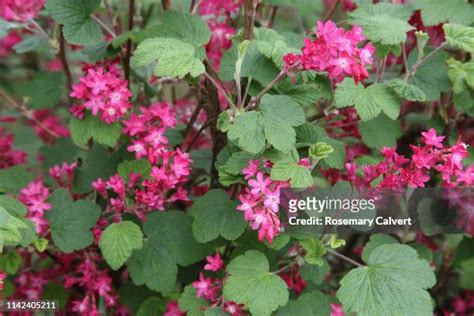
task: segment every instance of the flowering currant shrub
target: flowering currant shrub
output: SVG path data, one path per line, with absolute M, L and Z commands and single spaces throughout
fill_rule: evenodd
M 474 150 L 474 3 L 467 0 L 155 0 L 0 0 L 0 293 L 2 300 L 53 301 L 58 315 L 163 315 L 167 316 L 268 315 L 474 315 L 474 193 Z M 289 229 L 288 195 L 304 192 L 367 192 L 376 197 L 387 191 L 415 196 L 419 190 L 440 189 L 460 215 L 455 219 L 456 233 L 433 231 L 425 221 L 438 222 L 421 208 L 421 228 L 415 231 L 378 234 L 338 231 L 311 234 Z M 34 311 L 14 310 L 13 315 L 34 314 Z M 442 219 L 448 208 L 442 207 L 439 215 Z

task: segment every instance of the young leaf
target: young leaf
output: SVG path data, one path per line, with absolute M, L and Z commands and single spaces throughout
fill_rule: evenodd
M 194 217 L 192 227 L 194 235 L 197 241 L 203 243 L 216 239 L 219 235 L 228 240 L 235 240 L 245 231 L 246 223 L 241 212 L 236 210 L 238 202 L 231 199 L 224 190 L 216 189 L 207 192 L 204 196 L 196 199 L 188 212 Z
M 333 152 L 334 152 L 334 148 L 328 144 L 324 142 L 317 142 L 317 143 L 310 146 L 309 149 L 308 154 L 311 159 L 318 161 L 327 157 Z
M 83 146 L 87 144 L 90 139 L 92 139 L 100 144 L 102 144 L 110 147 L 114 147 L 121 134 L 121 127 L 120 123 L 116 122 L 110 125 L 107 124 L 101 121 L 99 117 L 88 114 L 84 118 L 83 120 L 72 118 L 69 123 L 69 128 L 71 132 L 71 136 L 74 143 L 78 146 Z
M 306 252 L 306 254 L 304 258 L 307 263 L 319 266 L 322 266 L 323 262 L 323 260 L 322 259 L 326 252 L 326 249 L 323 242 L 321 240 L 313 238 L 308 238 L 300 241 L 300 243 L 303 248 Z
M 91 231 L 99 218 L 101 213 L 100 207 L 92 202 L 87 200 L 80 200 L 73 202 L 69 193 L 64 189 L 56 189 L 51 196 L 52 210 L 46 214 L 54 243 L 60 250 L 69 253 L 74 251 L 83 249 L 90 245 L 93 241 L 93 235 Z
M 99 0 L 48 0 L 46 3 L 46 9 L 57 23 L 64 25 L 63 29 L 64 37 L 69 43 L 77 45 L 92 45 L 102 40 L 103 35 L 99 26 L 93 19 L 91 16 L 100 5 L 101 1 Z
M 130 221 L 121 221 L 123 222 L 110 224 L 102 234 L 99 243 L 99 247 L 106 261 L 113 270 L 119 269 L 131 255 L 134 249 L 140 249 L 143 244 L 143 235 L 139 227 L 134 223 Z
M 243 255 L 237 257 L 226 267 L 230 275 L 224 284 L 224 297 L 228 300 L 247 306 L 253 315 L 268 316 L 279 307 L 287 304 L 289 295 L 287 287 L 284 281 L 278 276 L 269 272 L 269 266 L 268 261 L 264 254 L 253 250 L 249 250 Z
M 174 38 L 163 38 L 158 37 L 154 38 L 148 39 L 139 44 L 132 58 L 132 64 L 136 67 L 145 66 L 152 63 L 157 62 L 154 72 L 156 76 L 166 76 L 182 78 L 189 73 L 192 77 L 196 77 L 205 72 L 204 64 L 198 59 L 194 57 L 195 50 L 193 46 Z
M 385 315 L 389 316 L 404 315 L 432 315 L 433 307 L 430 295 L 426 290 L 434 285 L 436 281 L 434 274 L 427 261 L 419 259 L 417 252 L 409 246 L 397 244 L 386 244 L 378 247 L 370 253 L 367 262 L 368 266 L 361 267 L 351 270 L 341 281 L 341 286 L 337 293 L 337 297 L 341 302 L 346 313 L 356 313 L 362 315 Z
M 474 28 L 455 24 L 446 24 L 442 26 L 445 33 L 446 40 L 451 46 L 456 47 L 471 53 L 474 53 Z
M 474 61 L 470 61 L 465 63 L 452 59 L 448 60 L 449 67 L 448 70 L 448 75 L 450 79 L 453 83 L 453 91 L 456 93 L 460 93 L 466 90 L 470 89 L 474 89 Z

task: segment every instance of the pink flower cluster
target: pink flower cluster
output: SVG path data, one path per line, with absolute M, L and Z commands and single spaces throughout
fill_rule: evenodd
M 27 208 L 28 212 L 27 218 L 34 222 L 36 227 L 36 232 L 41 235 L 45 234 L 48 229 L 48 223 L 44 216 L 44 212 L 51 209 L 52 205 L 46 202 L 50 194 L 49 190 L 43 183 L 42 179 L 38 179 L 34 181 L 29 183 L 25 188 L 21 189 L 18 198 Z
M 89 67 L 85 76 L 80 78 L 80 83 L 73 84 L 70 96 L 85 102 L 80 105 L 74 105 L 71 109 L 72 114 L 79 119 L 83 119 L 86 109 L 90 109 L 93 116 L 100 114 L 100 119 L 108 124 L 118 121 L 121 118 L 125 116 L 127 112 L 132 106 L 130 102 L 131 93 L 127 86 L 127 81 L 122 79 L 120 72 L 114 65 L 107 66 Z
M 471 186 L 474 182 L 474 166 L 470 166 L 465 169 L 462 164 L 462 160 L 468 156 L 467 145 L 458 140 L 456 144 L 452 146 L 444 146 L 442 143 L 445 137 L 437 135 L 433 128 L 426 132 L 422 132 L 422 140 L 424 144 L 422 147 L 410 145 L 414 153 L 410 160 L 396 153 L 395 149 L 384 147 L 381 152 L 385 159 L 381 162 L 375 165 L 367 165 L 362 167 L 363 176 L 356 176 L 358 166 L 354 163 L 346 163 L 346 170 L 348 174 L 348 179 L 358 187 L 371 187 L 371 182 L 380 177 L 382 178 L 377 187 L 382 188 L 395 189 L 424 187 L 426 182 L 430 181 L 430 171 L 438 171 L 441 175 L 442 181 L 441 185 L 445 187 L 454 187 L 464 185 Z
M 197 298 L 203 297 L 205 300 L 210 302 L 212 306 L 222 306 L 222 310 L 232 316 L 243 316 L 247 315 L 243 310 L 242 312 L 243 305 L 239 305 L 234 302 L 224 300 L 222 295 L 223 281 L 219 278 L 215 278 L 205 277 L 202 271 L 199 275 L 199 280 L 192 283 L 192 286 L 197 290 L 196 294 Z M 225 272 L 225 268 L 224 263 L 219 252 L 212 256 L 205 257 L 207 262 L 203 269 L 210 271 L 217 272 L 221 270 Z
M 245 178 L 248 182 L 248 185 L 239 196 L 240 204 L 237 209 L 244 212 L 244 216 L 245 220 L 251 223 L 251 228 L 258 231 L 258 239 L 261 241 L 266 239 L 270 244 L 275 236 L 280 232 L 280 221 L 277 214 L 279 212 L 280 198 L 280 189 L 290 186 L 288 182 L 276 181 L 271 180 L 268 171 L 272 164 L 268 161 L 264 160 L 262 169 L 266 171 L 260 171 L 260 164 L 258 160 L 250 160 L 248 166 L 242 170 Z M 302 159 L 299 163 L 309 168 L 309 161 Z
M 42 109 L 40 110 L 34 111 L 33 116 L 34 120 L 29 120 L 29 125 L 31 125 L 35 131 L 39 138 L 41 138 L 43 142 L 47 144 L 53 144 L 57 137 L 70 137 L 70 132 L 68 128 L 62 124 L 60 118 L 52 113 L 52 111 L 48 109 Z M 41 125 L 37 124 L 41 121 Z
M 188 181 L 191 161 L 188 153 L 184 153 L 179 149 L 170 148 L 169 142 L 165 134 L 167 128 L 174 128 L 176 124 L 175 114 L 167 103 L 156 103 L 147 108 L 142 106 L 139 114 L 131 113 L 130 118 L 123 121 L 124 127 L 123 132 L 131 137 L 132 142 L 128 147 L 128 151 L 134 152 L 136 159 L 146 158 L 152 166 L 151 172 L 140 183 L 141 175 L 131 172 L 130 180 L 126 186 L 124 180 L 120 175 L 114 175 L 107 180 L 97 179 L 92 185 L 103 197 L 109 198 L 107 190 L 113 191 L 115 197 L 109 197 L 110 208 L 120 213 L 127 211 L 136 213 L 140 218 L 144 218 L 145 213 L 152 210 L 164 210 L 166 203 L 179 200 L 188 201 L 187 192 L 181 185 Z M 134 197 L 136 205 L 127 206 L 125 202 L 127 194 Z
M 6 134 L 6 128 L 0 127 L 0 169 L 7 168 L 15 165 L 24 163 L 26 162 L 27 154 L 24 150 L 17 150 L 13 148 L 14 137 L 13 134 Z
M 458 315 L 472 315 L 474 312 L 474 291 L 470 290 L 465 290 L 460 292 L 450 303 L 451 307 L 450 310 L 444 310 L 443 316 Z
M 205 0 L 200 3 L 199 11 L 200 15 L 207 15 L 211 16 L 208 22 L 208 26 L 212 33 L 210 41 L 206 46 L 207 55 L 217 70 L 219 69 L 220 61 L 224 52 L 232 46 L 231 36 L 235 34 L 235 28 L 230 24 L 233 20 L 232 15 L 238 11 L 243 1 L 239 0 L 238 1 L 230 0 Z
M 13 47 L 17 44 L 22 40 L 21 36 L 19 35 L 15 32 L 10 32 L 8 35 L 0 39 L 0 57 L 4 58 L 11 54 L 13 50 Z
M 69 164 L 63 161 L 62 165 L 56 165 L 50 168 L 49 170 L 49 174 L 56 182 L 60 187 L 66 188 L 70 189 L 74 180 L 74 172 L 77 166 L 77 163 L 75 162 Z
M 45 4 L 45 0 L 2 0 L 0 3 L 0 17 L 8 21 L 26 22 L 35 18 L 39 13 Z
M 164 316 L 186 316 L 186 313 L 180 310 L 179 306 L 177 301 L 170 301 L 167 303 L 167 307 L 165 311 Z
M 221 16 L 230 17 L 232 14 L 237 12 L 242 4 L 244 0 L 204 0 L 200 2 L 199 13 L 201 15 L 212 15 L 216 17 Z
M 80 315 L 101 315 L 98 309 L 99 299 L 103 299 L 106 308 L 121 308 L 118 306 L 118 296 L 113 287 L 112 279 L 107 269 L 100 269 L 99 265 L 99 261 L 103 261 L 97 253 L 84 253 L 85 257 L 83 261 L 74 267 L 73 274 L 64 275 L 64 287 L 69 290 L 73 287 L 79 287 L 84 296 L 83 297 L 72 302 L 71 311 Z
M 317 30 L 316 37 L 312 42 L 309 38 L 305 38 L 301 56 L 290 53 L 283 57 L 286 69 L 293 69 L 321 71 L 328 72 L 330 78 L 338 82 L 342 81 L 344 77 L 348 76 L 353 77 L 356 82 L 358 82 L 368 78 L 368 73 L 365 66 L 373 64 L 372 57 L 375 50 L 374 46 L 368 42 L 362 49 L 357 46 L 367 39 L 359 26 L 355 25 L 351 30 L 347 31 L 342 28 L 338 28 L 335 23 L 331 21 L 323 22 L 317 21 Z

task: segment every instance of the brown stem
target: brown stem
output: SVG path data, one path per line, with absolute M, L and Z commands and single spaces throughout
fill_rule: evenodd
M 60 59 L 63 69 L 64 72 L 66 76 L 67 91 L 70 91 L 72 84 L 72 76 L 70 68 L 67 60 L 66 53 L 66 49 L 65 40 L 63 32 L 63 27 L 61 24 L 59 35 L 59 47 L 58 58 Z
M 224 146 L 226 145 L 227 141 L 226 135 L 220 131 L 217 127 L 216 122 L 219 115 L 221 111 L 219 99 L 218 95 L 218 91 L 215 85 L 209 80 L 205 80 L 203 88 L 201 92 L 202 95 L 205 99 L 203 107 L 209 119 L 214 118 L 215 119 L 210 126 L 210 132 L 213 143 L 212 152 L 212 162 L 215 161 L 217 156 Z M 219 186 L 218 177 L 218 171 L 216 168 L 214 162 L 211 165 L 211 186 Z M 210 63 L 206 62 L 205 61 L 206 71 L 213 75 L 214 71 Z
M 265 88 L 261 90 L 259 94 L 253 98 L 252 99 L 250 103 L 251 106 L 254 107 L 263 96 L 277 83 L 287 74 L 287 72 L 284 68 Z
M 254 25 L 257 2 L 256 0 L 245 0 L 244 5 L 245 22 L 244 31 L 244 39 L 248 40 L 252 40 L 254 35 Z
M 209 120 L 205 122 L 193 137 L 188 145 L 185 150 L 185 152 L 189 152 L 192 147 L 204 130 L 213 124 L 217 119 L 217 117 L 215 118 L 209 119 Z
M 342 0 L 336 0 L 333 4 L 328 10 L 326 13 L 323 18 L 323 21 L 326 21 L 330 19 L 334 13 L 337 7 L 341 1 Z
M 201 98 L 199 98 L 198 103 L 192 114 L 188 123 L 186 129 L 184 133 L 185 136 L 189 135 L 196 120 L 199 114 L 203 107 L 204 100 Z
M 50 135 L 55 138 L 59 138 L 60 136 L 55 132 L 50 129 L 39 120 L 37 119 L 33 116 L 31 111 L 29 110 L 24 106 L 17 103 L 11 96 L 7 94 L 4 90 L 0 89 L 0 97 L 4 98 L 9 106 L 14 109 L 19 110 L 22 115 L 26 118 L 32 121 Z
M 330 248 L 327 248 L 327 252 L 328 252 L 339 258 L 352 264 L 358 267 L 363 267 L 364 265 L 342 254 Z
M 127 80 L 129 87 L 130 85 L 130 62 L 132 50 L 132 40 L 129 38 L 126 43 L 126 52 L 123 61 L 125 80 Z M 130 33 L 133 29 L 135 10 L 135 0 L 129 0 L 128 22 L 128 30 Z
M 271 16 L 267 26 L 268 28 L 272 28 L 275 20 L 278 9 L 278 7 L 277 6 L 273 6 L 271 10 Z
M 162 1 L 162 6 L 164 10 L 168 10 L 171 9 L 172 2 L 170 1 L 172 0 L 162 0 L 161 3 Z

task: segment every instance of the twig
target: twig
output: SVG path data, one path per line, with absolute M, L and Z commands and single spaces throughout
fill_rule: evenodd
M 270 19 L 268 22 L 267 26 L 268 28 L 272 28 L 275 20 L 278 9 L 278 6 L 273 6 L 271 10 L 271 14 Z
M 328 10 L 324 16 L 323 19 L 323 21 L 326 21 L 330 19 L 334 13 L 337 7 L 341 1 L 342 0 L 336 0 Z
M 72 76 L 68 61 L 67 62 L 65 40 L 63 32 L 63 26 L 61 25 L 59 33 L 59 51 L 57 56 L 61 62 L 63 69 L 64 72 L 66 76 L 66 82 L 68 91 L 70 91 L 72 84 Z
M 59 135 L 50 129 L 39 120 L 35 118 L 32 114 L 32 112 L 25 107 L 17 103 L 11 96 L 7 94 L 4 90 L 0 89 L 0 97 L 3 97 L 12 108 L 15 109 L 19 110 L 22 115 L 28 119 L 31 120 L 40 127 L 53 137 L 57 138 L 61 137 Z
M 402 52 L 403 60 L 404 65 L 406 74 L 405 79 L 407 79 L 409 75 L 410 70 L 409 69 L 407 58 L 406 48 L 404 42 L 401 43 L 401 48 Z
M 273 274 L 277 274 L 286 270 L 297 264 L 297 262 L 292 262 L 276 270 L 271 272 Z
M 260 99 L 277 83 L 284 77 L 287 73 L 285 69 L 284 69 L 280 71 L 280 73 L 263 89 L 262 90 L 258 95 L 253 98 L 252 97 L 251 103 L 254 107 Z
M 123 61 L 125 80 L 127 80 L 129 87 L 130 85 L 130 62 L 132 50 L 132 42 L 131 38 L 129 38 L 126 43 L 126 49 L 125 56 L 123 60 Z M 128 22 L 128 30 L 130 33 L 133 29 L 135 10 L 135 0 L 129 0 Z
M 327 252 L 328 252 L 339 258 L 348 262 L 354 265 L 359 267 L 363 267 L 364 265 L 342 254 L 330 248 L 327 248 Z
M 162 5 L 162 6 L 164 10 L 168 10 L 171 9 L 171 4 L 172 6 L 171 0 L 163 0 L 161 1 Z
M 193 137 L 187 147 L 186 146 L 185 152 L 189 152 L 189 151 L 202 133 L 206 128 L 210 126 L 216 121 L 218 117 L 213 117 L 215 118 L 210 119 L 205 123 L 201 126 L 201 127 Z
M 116 37 L 116 33 L 105 24 L 101 19 L 94 15 L 92 15 L 92 18 L 110 35 L 115 38 Z
M 225 91 L 215 79 L 206 72 L 204 72 L 204 76 L 222 93 L 231 107 L 236 111 L 238 109 L 232 100 Z
M 244 39 L 248 40 L 252 40 L 254 35 L 254 25 L 255 15 L 256 11 L 257 1 L 253 0 L 245 0 L 244 5 L 245 22 L 244 31 Z
M 432 57 L 438 52 L 442 49 L 447 45 L 447 42 L 445 42 L 439 46 L 430 53 L 428 55 L 418 62 L 417 63 L 416 61 L 411 70 L 407 75 L 405 80 L 407 80 L 414 76 L 415 75 L 418 68 L 424 63 Z
M 198 100 L 198 103 L 192 114 L 188 123 L 185 131 L 184 134 L 186 136 L 189 134 L 201 110 L 202 110 L 204 101 L 202 100 Z

